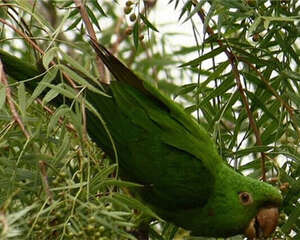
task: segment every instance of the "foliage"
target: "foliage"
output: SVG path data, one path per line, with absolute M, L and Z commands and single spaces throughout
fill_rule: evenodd
M 187 112 L 194 114 L 198 121 L 209 131 L 219 147 L 220 154 L 236 169 L 255 178 L 264 176 L 281 189 L 284 195 L 280 224 L 275 234 L 276 239 L 300 239 L 300 178 L 299 133 L 300 80 L 299 17 L 300 4 L 295 0 L 243 0 L 239 1 L 223 0 L 184 0 L 170 0 L 169 5 L 170 14 L 178 13 L 179 21 L 190 21 L 194 29 L 195 47 L 180 46 L 175 52 L 170 52 L 169 40 L 177 35 L 159 33 L 160 27 L 151 20 L 151 11 L 161 11 L 155 8 L 156 1 L 130 1 L 117 3 L 113 1 L 86 1 L 84 7 L 101 43 L 108 46 L 129 66 L 170 96 L 184 104 Z M 98 73 L 93 51 L 87 43 L 87 27 L 75 1 L 27 1 L 20 0 L 8 1 L 0 0 L 1 47 L 40 69 L 45 68 L 42 82 L 33 93 L 26 92 L 24 85 L 9 78 L 9 87 L 12 91 L 12 101 L 23 124 L 30 137 L 26 136 L 12 113 L 12 108 L 5 99 L 7 94 L 5 84 L 1 83 L 0 90 L 0 239 L 11 239 L 134 239 L 138 236 L 136 229 L 144 220 L 156 216 L 147 207 L 128 195 L 127 188 L 134 184 L 118 179 L 117 165 L 111 163 L 104 153 L 91 142 L 85 132 L 84 110 L 87 104 L 84 100 L 84 88 L 94 89 L 95 85 L 99 85 L 98 78 L 108 77 Z M 150 232 L 151 239 L 203 239 L 189 236 L 185 231 L 159 219 L 152 222 Z M 78 88 L 74 90 L 66 82 L 56 83 L 54 77 L 57 71 L 61 74 L 67 74 Z M 58 95 L 62 96 L 60 107 L 51 108 L 49 104 Z M 179 77 L 184 84 L 177 87 Z M 178 36 L 181 28 L 178 22 Z M 243 239 L 239 236 L 230 239 Z M 33 80 L 24 78 L 26 82 Z

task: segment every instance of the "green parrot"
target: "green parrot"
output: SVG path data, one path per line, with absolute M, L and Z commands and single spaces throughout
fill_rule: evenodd
M 143 186 L 134 189 L 134 194 L 153 210 L 161 218 L 187 230 L 190 230 L 192 235 L 208 237 L 227 237 L 239 234 L 244 234 L 250 239 L 270 236 L 276 227 L 278 219 L 278 209 L 282 201 L 282 196 L 276 188 L 268 184 L 242 175 L 234 170 L 221 158 L 213 141 L 207 131 L 197 123 L 193 117 L 185 113 L 184 109 L 149 83 L 144 81 L 129 69 L 115 57 L 103 46 L 92 40 L 91 44 L 99 57 L 116 79 L 103 87 L 110 98 L 87 90 L 86 96 L 87 100 L 101 115 L 105 122 L 105 128 L 92 112 L 87 111 L 87 130 L 90 137 L 114 160 L 119 164 L 120 177 L 139 184 Z M 0 56 L 4 64 L 6 72 L 17 80 L 22 80 L 38 74 L 37 70 L 31 69 L 29 65 L 0 51 Z M 26 67 L 26 73 L 23 77 L 19 76 Z M 112 139 L 117 151 L 113 149 Z

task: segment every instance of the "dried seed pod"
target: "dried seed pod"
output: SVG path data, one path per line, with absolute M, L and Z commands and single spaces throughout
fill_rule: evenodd
M 132 27 L 128 27 L 125 31 L 125 34 L 129 36 L 130 35 L 131 35 L 133 31 Z
M 126 6 L 130 7 L 133 3 L 133 2 L 129 0 L 127 1 L 126 1 L 125 5 L 126 3 Z
M 132 13 L 129 18 L 130 20 L 130 21 L 134 22 L 136 20 L 136 16 L 135 13 Z
M 124 13 L 127 15 L 131 13 L 132 9 L 131 7 L 126 6 L 124 9 Z
M 253 35 L 252 40 L 255 42 L 259 41 L 260 37 L 261 38 L 259 34 L 257 33 Z

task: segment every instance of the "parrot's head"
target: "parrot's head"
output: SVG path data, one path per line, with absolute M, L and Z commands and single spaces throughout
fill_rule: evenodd
M 282 201 L 282 197 L 278 189 L 266 183 L 242 175 L 236 172 L 227 166 L 220 170 L 216 181 L 214 194 L 212 202 L 205 208 L 212 212 L 210 214 L 211 216 L 215 215 L 217 227 L 226 236 L 243 233 L 250 239 L 256 239 L 262 237 L 266 237 L 270 236 L 277 226 L 280 206 Z

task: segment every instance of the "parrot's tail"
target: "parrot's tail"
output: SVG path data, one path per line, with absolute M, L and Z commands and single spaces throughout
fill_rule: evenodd
M 141 91 L 147 95 L 149 95 L 149 93 L 145 88 L 143 84 L 143 80 L 140 79 L 133 71 L 128 68 L 120 61 L 115 57 L 102 45 L 97 42 L 93 39 L 91 37 L 90 43 L 91 45 L 94 49 L 96 53 L 101 59 L 105 65 L 109 70 L 116 80 L 127 83 L 127 84 L 136 88 Z

